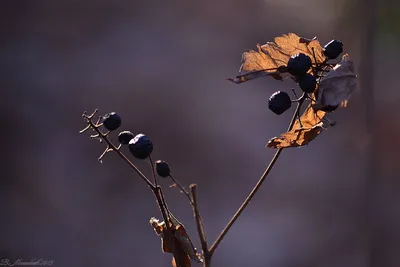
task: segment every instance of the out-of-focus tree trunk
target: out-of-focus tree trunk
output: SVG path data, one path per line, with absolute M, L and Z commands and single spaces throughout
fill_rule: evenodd
M 374 88 L 375 58 L 375 45 L 377 29 L 377 9 L 375 0 L 364 0 L 359 2 L 359 6 L 363 8 L 361 15 L 362 24 L 360 26 L 361 39 L 360 37 L 361 48 L 360 53 L 361 57 L 359 74 L 360 72 L 360 81 L 362 98 L 365 105 L 365 129 L 368 142 L 365 148 L 365 182 L 366 188 L 365 193 L 366 215 L 365 222 L 367 227 L 366 242 L 369 256 L 367 262 L 369 266 L 379 266 L 379 257 L 377 249 L 379 247 L 376 238 L 377 232 L 375 216 L 375 210 L 377 182 L 379 176 L 378 171 L 379 160 L 376 147 L 376 124 Z

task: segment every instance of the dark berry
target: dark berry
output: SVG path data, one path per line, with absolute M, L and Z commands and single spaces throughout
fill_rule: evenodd
M 287 67 L 288 67 L 288 72 L 294 76 L 300 76 L 305 74 L 311 68 L 312 64 L 311 58 L 303 53 L 299 53 L 299 54 L 294 55 L 289 59 Z
M 129 144 L 129 141 L 135 137 L 133 133 L 129 131 L 123 131 L 118 134 L 118 140 L 121 144 L 125 145 Z
M 289 96 L 286 92 L 276 91 L 278 92 L 273 93 L 269 99 L 269 103 L 268 106 L 271 111 L 278 115 L 280 115 L 290 108 L 291 106 L 291 100 Z
M 336 110 L 339 106 L 340 105 L 325 105 L 321 103 L 316 103 L 318 104 L 313 104 L 312 106 L 315 111 L 321 110 L 322 111 L 328 112 L 332 112 Z
M 324 55 L 329 59 L 336 59 L 343 51 L 343 44 L 341 41 L 337 40 L 333 40 L 324 46 Z
M 317 84 L 317 82 L 316 77 L 308 73 L 306 73 L 306 74 L 299 77 L 298 76 L 298 81 L 299 85 L 303 92 L 308 93 L 312 93 L 315 91 Z
M 129 141 L 129 149 L 132 155 L 137 158 L 140 159 L 144 159 L 146 158 L 152 153 L 153 149 L 153 145 L 151 141 L 146 135 L 142 134 L 139 134 Z
M 332 112 L 336 110 L 339 106 L 340 105 L 331 106 L 333 105 L 327 105 L 320 109 L 321 110 L 327 112 Z
M 164 177 L 164 178 L 169 176 L 170 174 L 170 168 L 168 163 L 164 161 L 160 160 L 157 160 L 156 163 L 156 171 L 159 176 Z
M 114 112 L 111 112 L 111 113 L 104 115 L 102 118 L 103 125 L 107 130 L 112 131 L 113 131 L 119 128 L 121 124 L 121 119 L 119 115 Z

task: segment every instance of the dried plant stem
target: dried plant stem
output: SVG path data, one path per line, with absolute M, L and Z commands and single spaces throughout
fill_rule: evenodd
M 153 159 L 152 159 L 151 155 L 147 158 L 149 158 L 149 160 L 151 167 L 153 178 L 154 184 L 157 188 L 158 185 L 158 182 L 156 173 Z
M 133 169 L 142 179 L 154 192 L 156 190 L 156 186 L 152 184 L 144 174 L 126 157 L 114 144 L 110 142 L 106 135 L 102 133 L 98 127 L 98 125 L 94 124 L 92 120 L 91 121 L 91 116 L 85 116 L 86 120 L 88 124 L 92 129 L 96 131 L 100 138 L 106 142 L 109 148 L 113 150 L 115 152 Z
M 97 132 L 98 135 L 101 140 L 105 141 L 108 147 L 105 152 L 108 152 L 108 150 L 116 152 L 142 179 L 151 189 L 155 197 L 161 213 L 163 218 L 166 223 L 167 229 L 170 229 L 169 220 L 169 212 L 166 205 L 161 187 L 157 184 L 157 180 L 152 159 L 150 157 L 149 160 L 152 166 L 153 176 L 155 184 L 151 183 L 149 179 L 119 150 L 121 147 L 116 147 L 108 138 L 108 134 L 109 133 L 105 134 L 101 132 L 97 123 L 95 124 L 92 120 L 92 118 L 96 111 L 90 116 L 84 115 L 89 127 L 84 128 L 85 131 L 90 128 Z
M 212 256 L 218 246 L 232 226 L 239 217 L 255 195 L 268 175 L 278 159 L 283 149 L 284 148 L 279 148 L 270 162 L 268 166 L 251 192 L 225 227 L 212 245 L 209 250 L 210 254 L 210 258 Z M 298 114 L 303 103 L 306 98 L 305 92 L 301 97 L 298 103 L 295 111 L 287 131 L 291 130 L 296 120 Z
M 199 236 L 202 249 L 204 258 L 205 258 L 205 263 L 207 258 L 208 258 L 210 253 L 209 252 L 206 235 L 204 226 L 203 221 L 198 208 L 197 199 L 197 187 L 195 184 L 191 184 L 190 186 L 191 198 L 192 202 L 191 200 L 194 215 L 196 223 L 198 234 Z
M 197 185 L 195 184 L 191 184 L 190 187 L 190 194 L 185 189 L 170 173 L 169 177 L 184 194 L 188 198 L 192 208 L 194 217 L 195 219 L 197 230 L 201 245 L 202 253 L 203 251 L 204 265 L 202 266 L 206 267 L 210 266 L 211 256 L 209 252 L 207 239 L 204 224 L 201 215 L 199 211 L 197 199 Z
M 189 193 L 170 173 L 169 177 L 174 183 L 182 192 L 187 197 L 189 201 L 192 206 L 194 205 L 193 201 L 190 195 L 189 194 Z
M 164 220 L 166 226 L 168 230 L 170 230 L 169 215 L 169 210 L 168 212 L 165 203 L 165 201 L 161 187 L 157 186 L 153 192 L 154 196 L 155 195 L 159 208 Z

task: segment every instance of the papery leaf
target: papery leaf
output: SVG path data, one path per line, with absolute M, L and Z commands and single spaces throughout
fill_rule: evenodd
M 240 75 L 233 79 L 228 79 L 235 83 L 242 83 L 262 76 L 269 75 L 278 80 L 282 80 L 285 74 L 289 75 L 286 67 L 290 57 L 298 53 L 302 53 L 308 56 L 312 59 L 313 64 L 324 62 L 325 58 L 322 47 L 317 39 L 308 39 L 300 37 L 293 33 L 289 33 L 275 38 L 273 42 L 269 42 L 261 46 L 257 44 L 257 51 L 251 50 L 242 54 L 242 64 L 239 71 Z
M 348 100 L 355 89 L 357 85 L 357 76 L 354 69 L 353 62 L 349 58 L 348 54 L 344 54 L 342 58 L 341 62 L 336 65 L 331 71 L 321 78 L 318 89 L 317 96 L 317 102 L 312 106 L 316 110 L 323 110 L 327 107 L 334 107 L 338 106 L 342 107 L 346 107 Z
M 295 122 L 291 130 L 287 132 L 282 134 L 278 137 L 275 137 L 268 141 L 267 147 L 272 148 L 278 148 L 295 147 L 302 146 L 307 144 L 314 139 L 325 129 L 322 121 L 325 116 L 326 112 L 320 110 L 316 111 L 312 108 L 310 104 L 306 109 L 300 119 Z
M 184 252 L 188 255 L 190 259 L 198 263 L 202 262 L 201 256 L 197 253 L 196 249 L 190 239 L 183 225 L 179 224 L 181 225 L 176 226 L 175 231 L 175 236 L 176 240 L 178 240 Z
M 167 229 L 165 222 L 161 222 L 154 217 L 150 219 L 150 223 L 153 227 L 157 235 L 161 236 L 162 246 L 162 251 L 165 253 L 173 253 L 172 266 L 177 267 L 191 267 L 191 260 L 199 263 L 203 261 L 199 253 L 197 253 L 196 249 L 190 239 L 183 225 L 170 213 L 170 224 L 171 228 Z
M 273 148 L 277 148 L 296 147 L 306 145 L 311 141 L 317 137 L 324 129 L 322 122 L 310 128 L 301 128 L 281 134 L 281 137 L 276 137 L 272 139 L 268 142 L 267 146 Z

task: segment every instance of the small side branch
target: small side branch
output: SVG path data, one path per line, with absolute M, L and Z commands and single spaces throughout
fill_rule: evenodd
M 197 201 L 197 188 L 196 184 L 191 184 L 190 186 L 191 198 L 192 202 L 191 200 L 194 215 L 196 223 L 198 234 L 199 236 L 202 249 L 205 260 L 205 262 L 209 262 L 212 255 L 209 251 L 207 241 L 205 230 L 202 218 L 199 211 Z
M 242 213 L 258 191 L 264 181 L 272 169 L 279 157 L 283 149 L 284 148 L 279 148 L 270 162 L 268 166 L 253 189 L 245 200 L 222 231 L 213 244 L 210 248 L 209 252 L 212 255 L 227 233 Z M 303 103 L 306 98 L 306 94 L 304 93 L 299 100 L 288 129 L 289 132 L 292 128 L 295 122 L 300 109 Z
M 159 206 L 161 214 L 162 214 L 165 224 L 168 230 L 170 229 L 170 225 L 169 212 L 167 209 L 167 208 L 162 190 L 160 186 L 156 186 L 153 190 L 153 192 L 156 198 L 158 206 Z
M 176 180 L 170 173 L 169 177 L 174 183 L 182 192 L 188 199 L 191 205 L 194 206 L 193 200 L 192 199 L 190 195 L 189 196 L 189 192 Z
M 105 153 L 110 149 L 114 151 L 132 168 L 142 179 L 153 191 L 156 189 L 156 186 L 152 184 L 144 174 L 119 150 L 119 147 L 116 147 L 113 143 L 112 144 L 108 138 L 108 133 L 105 134 L 101 132 L 102 131 L 98 128 L 102 125 L 96 124 L 92 120 L 93 117 L 97 111 L 96 109 L 95 112 L 90 115 L 83 114 L 83 118 L 85 119 L 88 124 L 88 127 L 93 129 L 103 141 L 106 142 L 107 146 L 108 146 L 106 150 L 105 149 Z M 84 130 L 86 130 L 87 126 Z
M 149 163 L 150 161 L 152 171 L 153 179 L 154 183 L 156 187 L 158 186 L 158 182 L 157 175 L 155 169 L 154 162 L 151 156 L 151 155 L 147 158 L 149 158 Z

